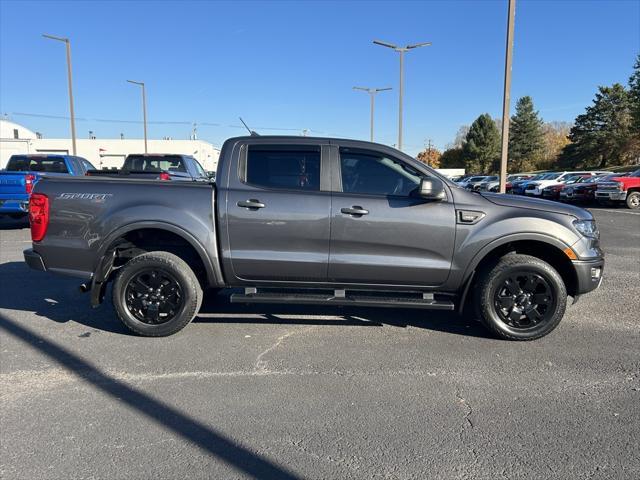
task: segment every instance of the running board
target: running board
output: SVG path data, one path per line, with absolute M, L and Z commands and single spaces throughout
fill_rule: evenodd
M 297 293 L 259 292 L 253 288 L 246 288 L 244 294 L 232 294 L 230 300 L 233 303 L 278 304 L 336 305 L 345 306 L 368 307 L 407 308 L 439 310 L 455 310 L 454 302 L 447 300 L 436 300 L 431 293 L 420 296 L 392 296 L 389 291 L 383 294 L 349 293 L 337 289 L 334 294 L 326 293 Z

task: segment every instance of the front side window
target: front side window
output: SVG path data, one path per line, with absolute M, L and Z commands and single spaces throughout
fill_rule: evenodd
M 419 186 L 421 179 L 421 174 L 417 170 L 403 162 L 390 158 L 379 153 L 341 148 L 340 153 L 340 160 L 343 192 L 347 193 L 381 195 L 407 196 Z
M 256 146 L 249 146 L 247 154 L 245 179 L 246 183 L 265 188 L 320 191 L 320 170 L 321 156 L 319 147 L 308 147 L 302 146 L 296 149 L 280 148 L 273 146 L 264 147 Z

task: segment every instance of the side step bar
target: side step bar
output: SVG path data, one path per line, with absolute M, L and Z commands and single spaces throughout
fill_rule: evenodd
M 364 292 L 350 293 L 338 289 L 333 293 L 299 293 L 277 292 L 260 292 L 253 288 L 246 288 L 244 294 L 231 294 L 230 302 L 234 303 L 279 304 L 337 305 L 346 306 L 375 307 L 408 308 L 439 310 L 455 310 L 455 304 L 449 300 L 435 300 L 432 294 L 425 294 L 421 296 L 393 296 L 391 291 L 383 294 L 373 294 Z

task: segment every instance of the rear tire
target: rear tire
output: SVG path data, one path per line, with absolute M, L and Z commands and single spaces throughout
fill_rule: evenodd
M 632 192 L 631 192 L 627 195 L 626 202 L 626 206 L 630 209 L 640 209 L 640 192 L 636 191 Z
M 510 254 L 503 257 L 480 273 L 475 300 L 477 310 L 484 325 L 493 333 L 502 339 L 515 340 L 532 340 L 543 337 L 555 329 L 561 320 L 566 309 L 567 297 L 566 287 L 560 275 L 551 265 L 536 257 L 519 254 Z
M 129 329 L 140 335 L 152 337 L 169 336 L 179 331 L 191 322 L 200 309 L 203 295 L 201 287 L 195 274 L 188 264 L 176 255 L 162 251 L 155 251 L 136 256 L 121 268 L 114 282 L 112 294 L 113 303 L 119 318 Z

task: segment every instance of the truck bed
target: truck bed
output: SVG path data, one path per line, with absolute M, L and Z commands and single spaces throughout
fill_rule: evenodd
M 216 232 L 214 220 L 214 185 L 202 182 L 172 182 L 142 179 L 101 177 L 45 178 L 38 183 L 33 192 L 47 195 L 49 202 L 50 220 L 45 238 L 40 242 L 34 243 L 34 250 L 45 258 L 47 270 L 89 279 L 96 268 L 96 264 L 113 241 L 129 230 L 164 226 L 170 231 L 180 232 L 197 242 L 203 250 L 217 257 Z

